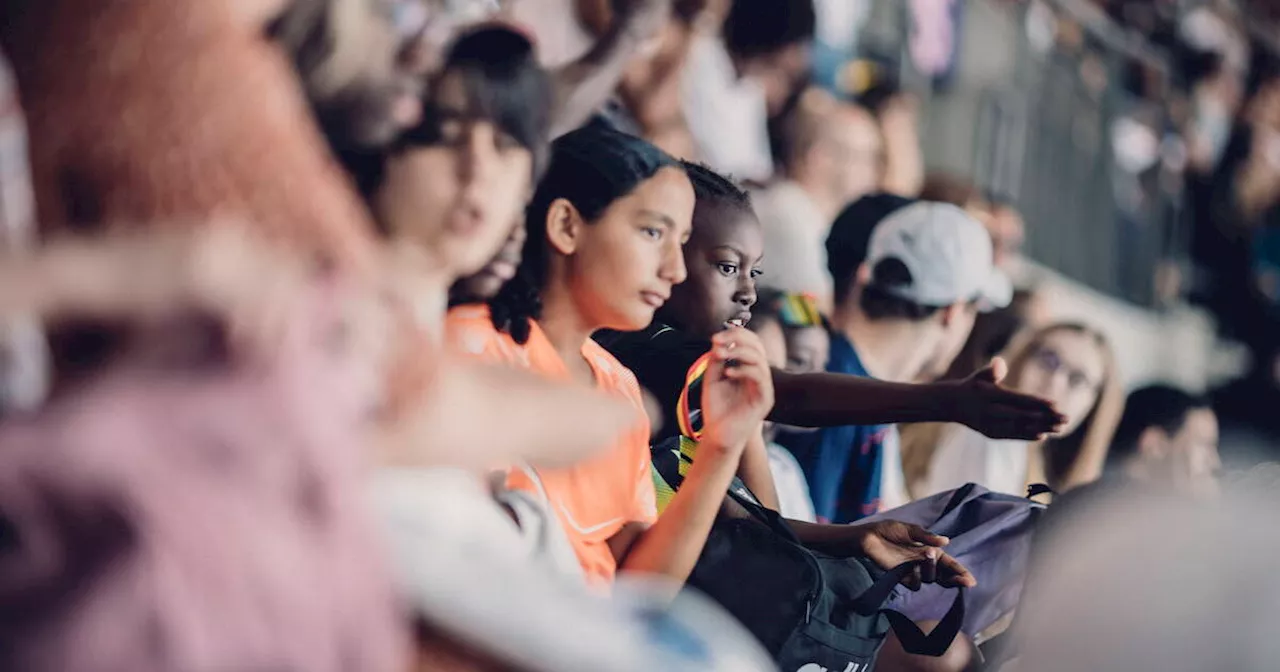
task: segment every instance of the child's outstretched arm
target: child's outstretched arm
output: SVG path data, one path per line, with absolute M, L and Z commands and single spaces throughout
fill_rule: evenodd
M 926 422 L 954 422 L 966 425 L 992 438 L 1034 440 L 1052 432 L 1065 421 L 1049 402 L 1002 388 L 999 384 L 1006 368 L 1001 360 L 996 360 L 993 365 L 961 381 L 949 381 L 922 385 L 886 382 L 857 376 L 830 373 L 790 374 L 774 369 L 773 379 L 777 400 L 771 419 L 786 424 L 805 427 Z

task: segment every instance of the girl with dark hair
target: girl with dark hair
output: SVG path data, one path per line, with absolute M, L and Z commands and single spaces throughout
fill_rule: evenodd
M 537 64 L 533 46 L 523 34 L 501 25 L 487 25 L 464 33 L 449 47 L 436 74 L 427 82 L 421 121 L 395 138 L 385 153 L 348 166 L 353 169 L 389 247 L 386 286 L 404 310 L 394 317 L 411 317 L 417 329 L 392 330 L 392 337 L 406 338 L 390 371 L 384 417 L 399 460 L 468 439 L 476 421 L 491 428 L 471 454 L 500 461 L 518 455 L 555 459 L 552 455 L 582 456 L 594 440 L 612 434 L 610 421 L 583 423 L 581 440 L 554 439 L 556 432 L 541 420 L 570 402 L 589 407 L 602 417 L 619 418 L 618 406 L 574 390 L 537 388 L 544 381 L 511 379 L 512 371 L 442 360 L 438 336 L 443 329 L 449 286 L 480 269 L 510 236 L 523 205 L 542 170 L 549 143 L 551 85 L 544 70 Z M 510 396 L 503 423 L 485 422 L 497 412 L 490 401 L 500 388 L 513 391 L 518 387 L 525 391 Z
M 443 448 L 457 452 L 465 468 L 384 468 L 377 473 L 374 492 L 395 555 L 404 592 L 426 630 L 418 632 L 428 654 L 455 653 L 453 643 L 466 642 L 464 659 L 475 650 L 514 668 L 555 670 L 587 662 L 580 654 L 568 664 L 573 648 L 565 644 L 585 632 L 600 645 L 601 657 L 622 655 L 631 660 L 650 659 L 653 669 L 678 669 L 662 642 L 618 643 L 641 624 L 623 607 L 595 600 L 585 588 L 578 550 L 556 516 L 571 510 L 575 520 L 587 520 L 574 498 L 558 499 L 563 483 L 550 471 L 544 481 L 523 459 L 548 469 L 589 459 L 635 421 L 634 399 L 616 398 L 509 367 L 454 359 L 442 361 L 431 382 L 430 395 L 412 397 L 414 415 L 424 415 L 418 436 L 424 450 Z M 412 260 L 433 282 L 410 296 L 419 320 L 444 318 L 445 289 L 465 274 L 474 274 L 504 246 L 522 238 L 513 225 L 546 163 L 550 88 L 526 37 L 506 29 L 489 26 L 463 35 L 447 54 L 441 73 L 431 81 L 421 124 L 403 134 L 366 184 L 375 213 L 394 245 L 418 253 Z M 511 487 L 499 487 L 483 478 L 496 468 L 513 465 Z M 628 460 L 613 480 L 632 479 L 642 464 Z M 429 654 L 419 663 L 433 669 L 448 662 Z M 505 386 L 493 386 L 497 372 L 517 377 Z M 637 493 L 626 504 L 639 507 L 646 500 Z M 562 428 L 571 421 L 575 430 L 566 437 Z M 593 284 L 613 281 L 598 274 Z M 590 667 L 609 666 L 597 659 Z
M 544 163 L 548 143 L 551 88 L 547 73 L 537 64 L 532 44 L 521 34 L 503 27 L 484 27 L 462 35 L 449 51 L 442 72 L 431 81 L 421 122 L 395 139 L 389 154 L 356 176 L 369 196 L 378 224 L 395 242 L 411 244 L 426 256 L 421 267 L 436 275 L 441 292 L 459 278 L 479 271 L 510 235 Z
M 528 232 L 522 221 L 517 221 L 507 239 L 498 251 L 485 266 L 475 273 L 458 280 L 450 290 L 450 307 L 472 303 L 486 303 L 498 294 L 505 283 L 514 277 L 519 268 L 524 244 Z
M 748 195 L 737 185 L 704 166 L 685 161 L 684 165 L 697 197 L 693 220 L 693 231 L 684 250 L 684 260 L 689 279 L 672 290 L 671 297 L 656 314 L 656 320 L 642 332 L 600 332 L 595 339 L 635 373 L 644 387 L 657 396 L 662 410 L 656 441 L 679 434 L 675 404 L 685 384 L 686 373 L 695 361 L 709 350 L 709 339 L 726 328 L 746 326 L 756 301 L 755 278 L 759 276 L 764 250 L 760 225 L 753 212 Z
M 745 192 L 732 181 L 701 165 L 684 163 L 697 197 L 691 238 L 683 251 L 689 279 L 677 287 L 646 330 L 633 333 L 603 332 L 596 339 L 633 371 L 643 385 L 657 397 L 662 410 L 662 425 L 654 442 L 662 444 L 682 434 L 680 402 L 692 372 L 701 368 L 708 351 L 722 334 L 738 331 L 751 319 L 751 310 L 757 301 L 756 286 L 763 254 L 763 233 Z M 865 555 L 887 568 L 921 557 L 939 565 L 944 580 L 964 583 L 967 572 L 937 548 L 946 542 L 918 528 L 891 521 L 863 526 L 818 526 L 792 521 L 798 535 L 819 550 L 835 555 Z M 779 505 L 761 424 L 754 427 L 744 447 L 737 474 L 763 504 L 776 509 Z M 845 405 L 884 413 L 866 393 L 866 382 L 841 375 L 855 381 L 851 385 L 862 386 Z M 706 411 L 703 407 L 701 428 L 691 413 L 685 416 L 691 432 L 704 437 Z M 787 380 L 787 374 L 775 369 L 771 376 L 774 381 Z M 693 464 L 699 464 L 703 443 L 697 443 Z M 791 377 L 804 383 L 806 376 Z
M 458 346 L 486 359 L 522 365 L 552 378 L 579 381 L 632 401 L 637 421 L 625 429 L 610 452 L 569 469 L 540 470 L 538 476 L 590 580 L 597 585 L 611 583 L 618 570 L 662 575 L 680 582 L 686 579 L 702 548 L 749 436 L 758 429 L 773 400 L 768 371 L 758 339 L 741 328 L 716 336 L 703 397 L 706 425 L 701 460 L 688 471 L 680 493 L 658 519 L 649 453 L 649 431 L 636 378 L 589 337 L 598 328 L 633 330 L 645 327 L 686 274 L 681 247 L 690 232 L 695 196 L 681 164 L 646 142 L 595 123 L 556 140 L 548 170 L 528 210 L 529 231 L 520 272 L 489 305 L 457 308 L 450 315 L 451 334 Z M 526 473 L 512 473 L 510 484 L 532 490 L 539 484 Z
M 389 241 L 390 292 L 406 309 L 424 339 L 409 343 L 390 374 L 386 419 L 401 426 L 396 445 L 417 442 L 414 452 L 467 440 L 476 421 L 490 427 L 485 439 L 472 453 L 554 459 L 552 455 L 581 457 L 586 451 L 574 446 L 591 446 L 613 432 L 609 421 L 584 423 L 580 440 L 552 439 L 557 433 L 541 419 L 563 410 L 570 394 L 599 414 L 617 419 L 619 408 L 576 390 L 546 388 L 539 394 L 531 381 L 508 380 L 506 389 L 523 388 L 527 393 L 509 396 L 503 424 L 484 421 L 498 412 L 490 401 L 502 386 L 488 387 L 512 371 L 441 360 L 437 336 L 442 331 L 450 286 L 460 278 L 478 272 L 512 234 L 532 187 L 544 168 L 549 144 L 551 85 L 545 72 L 537 63 L 532 44 L 522 33 L 500 25 L 487 25 L 463 34 L 450 46 L 436 75 L 428 83 L 420 122 L 397 137 L 386 154 L 353 166 L 378 224 Z

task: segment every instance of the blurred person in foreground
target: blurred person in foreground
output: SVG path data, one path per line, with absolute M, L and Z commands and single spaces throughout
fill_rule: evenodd
M 1217 418 L 1207 401 L 1168 386 L 1152 386 L 1135 391 L 1127 398 L 1125 410 L 1107 459 L 1106 471 L 1101 479 L 1057 496 L 1038 524 L 1032 558 L 1032 571 L 1029 577 L 1031 600 L 1039 600 L 1046 583 L 1050 584 L 1061 559 L 1055 555 L 1066 544 L 1080 542 L 1083 525 L 1125 508 L 1130 503 L 1159 498 L 1204 509 L 1206 501 L 1217 499 L 1220 491 Z M 1238 494 L 1250 490 L 1248 484 L 1234 487 Z
M 989 440 L 956 426 L 930 425 L 911 430 L 911 444 L 904 444 L 904 467 L 912 495 L 922 497 L 957 488 L 971 482 L 1008 494 L 1025 495 L 1029 484 L 1043 483 L 1059 493 L 1097 480 L 1101 476 L 1109 447 L 1123 408 L 1123 393 L 1114 356 L 1103 334 L 1085 325 L 1064 323 L 1051 325 L 1033 333 L 1010 349 L 1007 382 L 1012 389 L 1050 399 L 1068 420 L 1056 435 L 1037 442 Z
M 1043 550 L 1043 571 L 1020 612 L 1018 658 L 999 668 L 1000 672 L 1063 672 L 1079 670 L 1155 670 L 1185 672 L 1208 670 L 1272 671 L 1280 654 L 1280 621 L 1274 606 L 1280 602 L 1280 586 L 1269 580 L 1280 545 L 1280 533 L 1274 524 L 1276 483 L 1274 469 L 1257 490 L 1241 488 L 1226 494 L 1220 505 L 1211 507 L 1173 495 L 1136 491 L 1118 493 L 1108 506 L 1096 508 L 1067 523 Z
M 53 390 L 44 406 L 0 421 L 0 517 L 5 531 L 0 576 L 0 668 L 29 670 L 110 669 L 147 671 L 208 669 L 403 670 L 406 662 L 405 629 L 363 493 L 365 426 L 371 397 L 360 349 L 349 347 L 370 322 L 349 323 L 342 292 L 326 285 L 299 293 L 305 265 L 289 254 L 263 250 L 229 224 L 188 236 L 158 234 L 65 242 L 0 262 L 0 315 L 34 314 L 50 326 Z
M 851 103 L 843 102 L 820 89 L 812 88 L 806 91 L 784 125 L 784 155 L 779 157 L 785 177 L 753 195 L 753 203 L 764 228 L 770 268 L 770 284 L 785 291 L 813 295 L 822 310 L 829 312 L 833 307 L 833 289 L 826 261 L 825 242 L 836 217 L 845 206 L 876 190 L 883 171 L 883 147 L 876 121 L 869 112 Z
M 377 119 L 411 119 L 416 94 L 393 66 L 400 45 L 407 42 L 371 3 L 355 0 L 247 0 L 223 3 L 191 2 L 101 4 L 76 0 L 6 4 L 0 22 L 0 37 L 11 59 L 29 121 L 32 170 L 42 237 L 61 232 L 109 227 L 208 226 L 214 214 L 251 223 L 265 236 L 284 241 L 346 270 L 368 269 L 374 247 L 368 215 L 332 160 L 318 130 L 323 127 L 344 138 L 339 149 L 391 136 L 381 125 L 359 122 L 345 110 L 377 110 Z M 307 57 L 284 32 L 283 24 L 299 14 L 315 15 L 298 41 L 316 44 Z M 240 104 L 255 100 L 255 115 L 243 115 Z M 342 22 L 323 22 L 331 10 L 344 16 Z M 100 114 L 101 109 L 122 110 L 128 114 Z M 380 95 L 404 88 L 404 96 Z M 337 134 L 340 119 L 352 121 Z
M 444 47 L 468 23 L 491 16 L 498 6 L 487 0 L 242 0 L 213 3 L 189 0 L 101 5 L 91 0 L 53 0 L 40 3 L 7 3 L 0 7 L 0 40 L 11 60 L 29 122 L 32 170 L 42 235 L 103 227 L 204 226 L 212 213 L 250 222 L 266 236 L 285 241 L 345 270 L 369 271 L 376 266 L 372 221 L 335 161 L 359 163 L 377 155 L 402 130 L 418 122 L 425 79 L 440 66 Z M 593 111 L 617 82 L 608 79 L 598 99 L 592 96 L 595 67 L 557 77 L 557 126 L 573 127 Z M 632 49 L 659 26 L 669 0 L 637 0 L 617 28 L 618 38 Z M 94 99 L 96 109 L 128 110 L 128 114 L 103 115 L 79 103 Z M 254 115 L 241 115 L 239 102 L 256 100 Z

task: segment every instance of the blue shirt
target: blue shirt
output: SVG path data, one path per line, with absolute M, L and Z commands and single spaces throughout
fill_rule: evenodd
M 819 522 L 848 523 L 873 514 L 879 511 L 881 474 L 883 467 L 883 444 L 893 425 L 863 425 L 825 428 L 815 432 L 787 432 L 780 435 L 778 442 L 793 453 L 805 474 Z M 851 342 L 842 335 L 832 332 L 830 358 L 827 370 L 833 373 L 870 377 Z

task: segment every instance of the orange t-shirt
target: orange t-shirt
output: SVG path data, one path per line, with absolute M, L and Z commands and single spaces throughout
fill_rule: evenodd
M 548 497 L 561 522 L 588 579 L 594 586 L 612 583 L 618 567 L 607 542 L 629 523 L 651 524 L 657 519 L 656 498 L 652 479 L 649 446 L 650 429 L 636 376 L 596 343 L 588 339 L 581 352 L 593 371 L 598 390 L 630 399 L 637 411 L 637 424 L 622 431 L 614 448 L 569 469 L 538 470 Z M 569 370 L 536 322 L 532 324 L 530 339 L 522 346 L 492 326 L 486 306 L 464 306 L 450 311 L 447 321 L 447 337 L 454 350 L 492 362 L 501 362 L 530 369 L 552 379 L 570 380 Z M 512 470 L 508 477 L 508 486 L 536 493 L 536 487 L 520 470 Z

